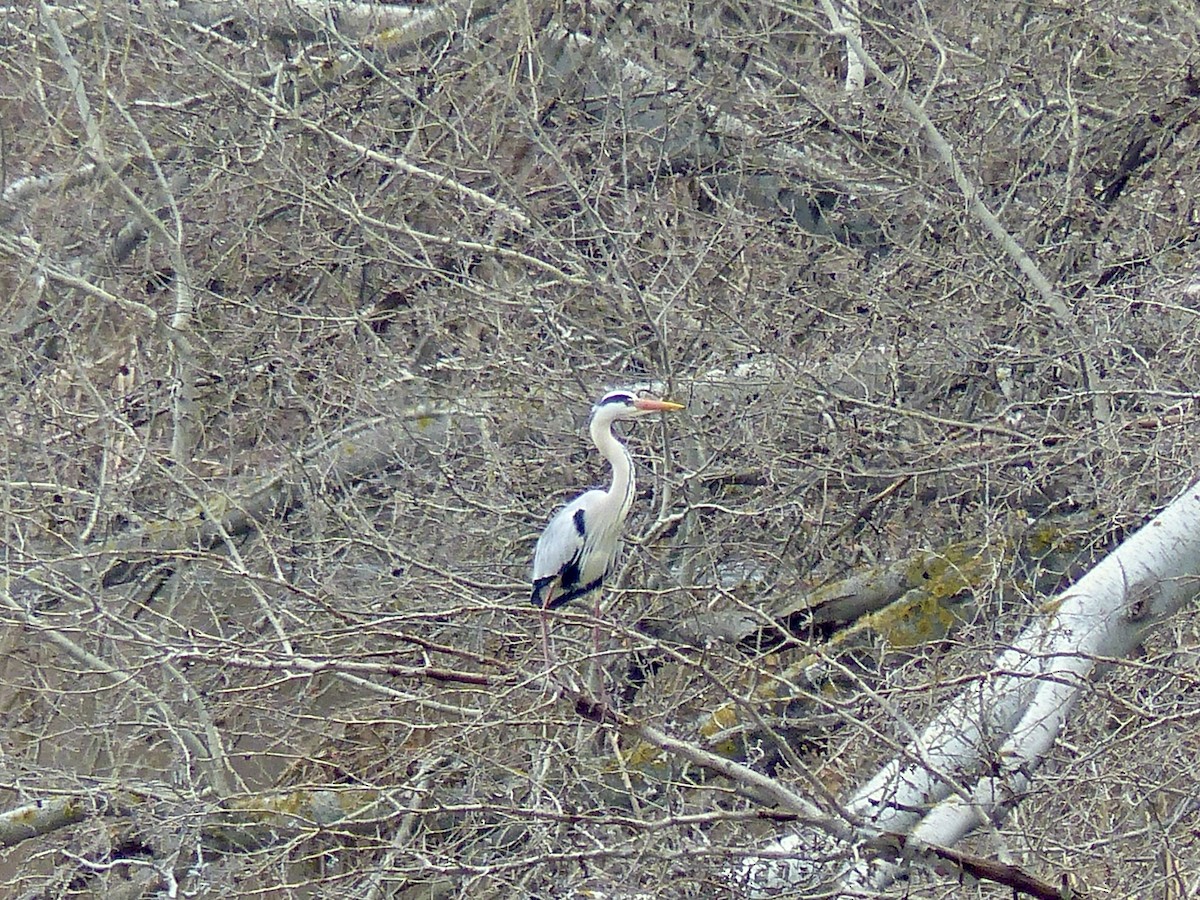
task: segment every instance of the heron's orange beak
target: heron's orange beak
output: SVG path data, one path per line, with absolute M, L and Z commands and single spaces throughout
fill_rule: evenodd
M 677 411 L 686 408 L 683 404 L 670 401 L 642 398 L 634 401 L 634 407 L 640 410 L 647 411 Z

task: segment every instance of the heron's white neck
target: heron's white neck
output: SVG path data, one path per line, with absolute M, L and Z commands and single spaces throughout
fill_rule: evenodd
M 615 437 L 612 431 L 613 420 L 606 417 L 594 417 L 590 426 L 591 437 L 600 452 L 610 464 L 612 469 L 612 482 L 607 494 L 607 500 L 611 505 L 617 525 L 623 521 L 628 513 L 632 503 L 636 482 L 631 457 L 625 445 Z

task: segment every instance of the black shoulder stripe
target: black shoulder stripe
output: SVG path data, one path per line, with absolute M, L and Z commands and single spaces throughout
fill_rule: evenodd
M 586 533 L 585 526 L 585 512 L 583 508 L 576 510 L 573 516 L 573 522 L 576 530 L 580 537 L 584 537 Z

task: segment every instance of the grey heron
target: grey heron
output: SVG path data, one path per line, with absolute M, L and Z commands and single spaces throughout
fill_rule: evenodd
M 590 425 L 591 438 L 612 469 L 610 488 L 589 490 L 572 500 L 554 515 L 537 542 L 531 574 L 532 586 L 531 603 L 543 612 L 543 640 L 548 665 L 551 661 L 544 612 L 572 601 L 595 594 L 597 617 L 599 613 L 599 591 L 611 571 L 618 551 L 622 529 L 633 502 L 636 480 L 629 451 L 611 430 L 616 421 L 633 419 L 657 412 L 682 410 L 683 404 L 639 395 L 636 391 L 625 389 L 608 392 L 593 408 Z

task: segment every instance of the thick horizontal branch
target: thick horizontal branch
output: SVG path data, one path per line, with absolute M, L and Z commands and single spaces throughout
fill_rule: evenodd
M 210 548 L 223 538 L 239 536 L 255 530 L 263 522 L 280 519 L 301 504 L 305 496 L 325 492 L 336 494 L 388 467 L 399 449 L 411 444 L 436 424 L 443 424 L 452 411 L 433 404 L 420 404 L 393 416 L 378 417 L 353 426 L 305 452 L 296 474 L 284 471 L 237 488 L 197 497 L 197 502 L 174 517 L 151 522 L 137 530 L 86 546 L 82 557 L 103 568 L 102 583 L 106 588 L 132 580 L 145 562 L 160 554 Z M 12 595 L 17 598 L 31 590 L 40 590 L 49 572 L 76 582 L 82 581 L 82 559 L 72 557 L 33 567 L 13 582 Z
M 968 876 L 980 881 L 986 881 L 1012 888 L 1014 894 L 1023 894 L 1042 900 L 1083 900 L 1084 894 L 1072 887 L 1067 879 L 1056 885 L 1038 878 L 1016 866 L 958 850 L 922 842 L 905 835 L 887 833 L 868 843 L 866 848 L 886 858 L 910 860 L 918 857 L 939 868 L 950 867 L 961 876 Z
M 838 836 L 849 836 L 848 826 L 837 822 L 811 802 L 782 783 L 751 768 L 704 749 L 690 742 L 676 738 L 649 724 L 639 722 L 586 692 L 570 688 L 564 690 L 564 696 L 573 703 L 575 711 L 579 716 L 602 725 L 612 725 L 632 736 L 656 747 L 665 753 L 708 770 L 731 781 L 762 802 L 774 805 L 795 816 L 797 820 Z
M 204 816 L 201 828 L 205 845 L 211 850 L 225 852 L 257 849 L 285 838 L 277 832 L 285 830 L 292 834 L 299 830 L 333 826 L 358 830 L 375 828 L 385 813 L 383 792 L 371 789 L 335 789 L 331 788 L 294 791 L 232 798 Z M 28 839 L 46 835 L 94 816 L 124 816 L 147 804 L 167 802 L 176 792 L 166 785 L 159 791 L 120 787 L 100 789 L 40 800 L 0 813 L 0 847 L 13 847 Z M 386 807 L 386 816 L 395 814 L 391 804 Z
M 485 673 L 457 670 L 434 666 L 411 666 L 389 663 L 358 662 L 341 659 L 321 659 L 294 655 L 276 658 L 256 658 L 241 654 L 212 651 L 208 652 L 178 652 L 171 654 L 175 658 L 194 661 L 202 660 L 245 669 L 312 675 L 331 673 L 364 676 L 396 677 L 477 686 L 493 686 L 515 682 L 513 676 L 505 674 L 490 675 Z
M 82 821 L 97 808 L 93 799 L 80 796 L 69 796 L 42 800 L 0 813 L 0 847 L 11 847 L 33 837 L 46 834 Z

